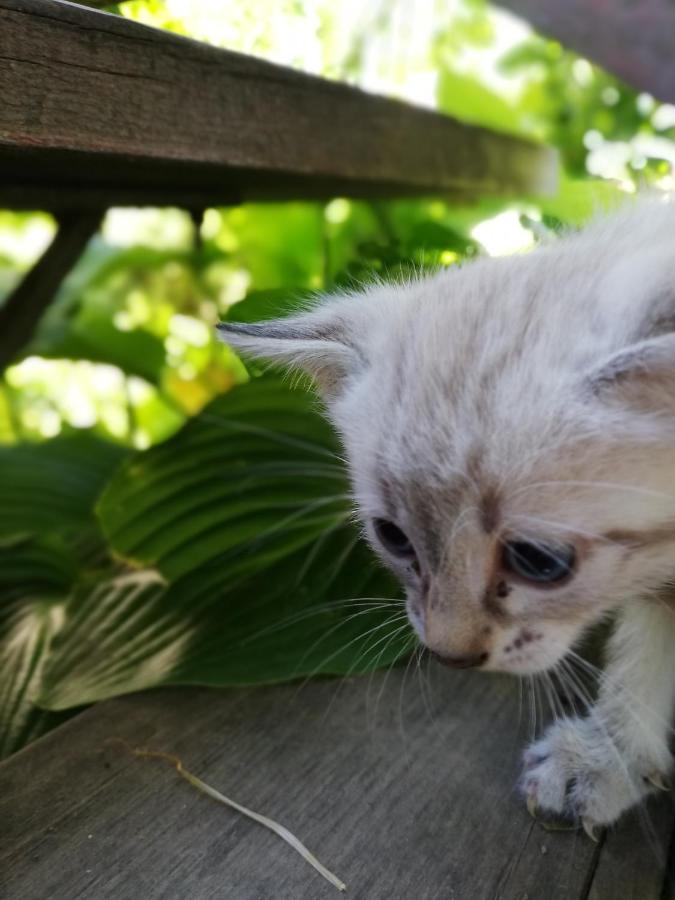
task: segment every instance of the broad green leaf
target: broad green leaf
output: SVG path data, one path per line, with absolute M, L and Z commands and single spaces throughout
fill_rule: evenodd
M 239 387 L 217 400 L 166 443 L 131 457 L 122 465 L 106 489 L 97 508 L 104 532 L 115 552 L 133 564 L 158 568 L 172 580 L 212 560 L 224 565 L 244 561 L 251 571 L 300 547 L 349 516 L 348 486 L 336 454 L 338 449 L 330 427 L 315 409 L 316 402 L 305 390 L 293 390 L 275 378 L 259 378 Z
M 169 684 L 196 684 L 216 686 L 269 683 L 323 674 L 361 673 L 393 663 L 411 649 L 412 637 L 390 576 L 377 567 L 352 526 L 340 526 L 294 554 L 247 578 L 240 566 L 208 565 L 169 585 L 152 569 L 123 575 L 77 589 L 67 604 L 67 625 L 54 640 L 43 677 L 39 703 L 55 711 L 134 691 Z
M 103 527 L 117 554 L 145 568 L 110 578 L 82 581 L 67 602 L 67 627 L 53 640 L 39 701 L 51 709 L 62 709 L 119 694 L 164 684 L 228 685 L 266 683 L 314 675 L 369 671 L 397 660 L 411 645 L 411 635 L 395 583 L 375 562 L 350 521 L 346 477 L 335 456 L 337 448 L 331 429 L 315 409 L 312 397 L 273 378 L 260 378 L 230 392 L 165 444 L 128 459 L 113 477 L 98 506 Z
M 56 720 L 53 716 L 36 709 L 35 700 L 42 683 L 42 674 L 55 635 L 65 622 L 65 603 L 77 571 L 74 559 L 61 543 L 54 539 L 37 541 L 29 538 L 13 538 L 0 541 L 0 691 L 0 759 L 53 725 Z
M 76 587 L 67 604 L 67 625 L 52 644 L 38 700 L 40 705 L 53 709 L 69 708 L 112 696 L 164 684 L 191 634 L 190 620 L 181 620 L 179 610 L 165 610 L 166 584 L 159 574 L 149 569 L 139 572 L 120 574 L 101 581 L 85 580 Z
M 27 533 L 61 532 L 65 529 L 93 522 L 92 512 L 95 501 L 108 477 L 128 452 L 125 448 L 99 439 L 87 433 L 59 437 L 40 443 L 21 443 L 0 447 L 0 536 Z
M 326 532 L 308 546 L 246 579 L 229 578 L 227 569 L 204 569 L 174 585 L 169 597 L 192 603 L 202 624 L 195 632 L 191 647 L 173 676 L 177 682 L 213 685 L 275 682 L 321 675 L 358 674 L 391 664 L 410 651 L 414 642 L 399 595 L 400 588 L 378 564 L 352 525 L 342 525 Z

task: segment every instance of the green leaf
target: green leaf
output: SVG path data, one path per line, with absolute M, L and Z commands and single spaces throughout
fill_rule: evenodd
M 523 134 L 524 130 L 520 121 L 519 110 L 480 82 L 477 78 L 470 75 L 461 74 L 445 68 L 439 75 L 437 91 L 437 101 L 440 108 L 445 112 L 465 122 L 472 123 L 511 134 Z
M 118 576 L 94 585 L 82 585 L 67 602 L 67 625 L 54 640 L 44 674 L 38 703 L 55 711 L 125 693 L 168 684 L 195 684 L 217 686 L 269 683 L 323 674 L 361 673 L 393 663 L 410 650 L 412 641 L 401 602 L 391 598 L 396 592 L 390 576 L 377 567 L 352 526 L 342 526 L 317 538 L 312 545 L 247 578 L 230 566 L 206 566 L 169 585 L 152 569 Z
M 199 612 L 195 619 L 205 624 L 196 630 L 189 651 L 176 669 L 172 681 L 211 685 L 273 682 L 324 675 L 358 674 L 391 664 L 409 652 L 414 641 L 399 594 L 400 589 L 389 574 L 381 569 L 353 526 L 345 524 L 323 534 L 310 545 L 244 580 L 231 579 L 226 569 L 205 569 L 173 586 L 170 597 L 194 603 Z
M 35 698 L 41 686 L 44 667 L 55 635 L 64 623 L 65 602 L 75 576 L 76 568 L 73 557 L 58 540 L 15 538 L 0 542 L 0 689 L 0 758 L 4 757 L 55 724 L 55 717 L 35 709 Z
M 168 442 L 131 457 L 120 468 L 107 487 L 97 508 L 104 532 L 116 553 L 135 565 L 156 567 L 172 580 L 216 558 L 224 565 L 236 560 L 253 570 L 302 546 L 349 515 L 348 489 L 344 472 L 336 457 L 338 449 L 331 429 L 315 409 L 315 400 L 305 391 L 293 390 L 275 378 L 254 379 L 215 401 Z
M 303 299 L 307 297 L 307 291 L 283 289 L 269 289 L 271 290 L 252 291 L 242 300 L 230 306 L 227 311 L 227 319 L 239 322 L 253 322 L 280 317 L 291 313 L 303 305 Z
M 549 199 L 538 197 L 535 201 L 545 215 L 552 217 L 568 225 L 581 226 L 595 215 L 606 212 L 626 201 L 626 195 L 614 182 L 591 178 L 583 179 L 571 178 L 561 173 L 559 183 L 560 187 L 556 196 Z
M 451 228 L 444 224 L 432 221 L 424 221 L 416 224 L 411 228 L 409 237 L 406 243 L 406 249 L 412 254 L 414 248 L 426 250 L 450 250 L 461 256 L 468 255 L 476 250 L 477 244 L 468 236 L 455 229 Z
M 110 474 L 128 452 L 125 448 L 99 439 L 87 433 L 59 437 L 38 444 L 24 443 L 0 447 L 0 536 L 28 533 L 60 532 L 67 528 L 79 527 L 93 522 L 92 511 L 96 499 Z
M 116 365 L 129 375 L 136 375 L 154 384 L 158 384 L 165 361 L 164 343 L 156 336 L 140 328 L 127 331 L 122 331 L 115 327 L 109 312 L 86 307 L 75 316 L 55 321 L 49 329 L 43 328 L 30 348 L 30 354 L 55 359 L 85 360 Z
M 312 396 L 272 378 L 260 378 L 218 400 L 167 443 L 128 459 L 113 477 L 98 506 L 102 526 L 118 555 L 145 568 L 110 578 L 81 581 L 67 603 L 67 627 L 53 640 L 39 703 L 56 710 L 162 684 L 228 685 L 266 683 L 314 675 L 368 671 L 393 662 L 410 649 L 411 635 L 393 578 L 378 566 L 351 521 L 345 474 L 335 457 L 337 447 L 331 429 L 315 409 Z
M 66 548 L 60 538 L 6 538 L 0 547 L 0 663 L 7 676 L 0 691 L 0 724 L 4 738 L 0 752 L 9 752 L 56 721 L 63 711 L 128 692 L 170 684 L 236 685 L 269 683 L 319 675 L 365 672 L 395 662 L 411 649 L 412 638 L 393 578 L 378 566 L 350 520 L 346 477 L 335 457 L 337 447 L 331 429 L 315 409 L 311 396 L 271 378 L 260 378 L 219 399 L 170 441 L 126 460 L 113 476 L 99 505 L 100 518 L 116 552 L 145 565 L 138 571 L 111 571 L 110 562 Z M 33 478 L 42 470 L 42 450 L 53 468 L 44 474 L 42 516 L 31 509 L 17 525 L 50 530 L 58 519 L 71 526 L 85 517 L 116 454 L 105 444 L 82 436 L 33 447 L 11 448 L 14 477 L 25 478 L 16 460 L 24 461 Z M 47 489 L 56 479 L 63 491 L 50 494 Z

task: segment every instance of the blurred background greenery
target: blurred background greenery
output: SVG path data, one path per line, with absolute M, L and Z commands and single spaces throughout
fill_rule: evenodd
M 412 646 L 393 584 L 376 566 L 350 523 L 348 490 L 337 445 L 306 393 L 247 370 L 231 351 L 215 341 L 212 326 L 223 317 L 252 320 L 284 312 L 311 292 L 455 264 L 473 253 L 503 254 L 527 250 L 551 232 L 574 226 L 643 185 L 672 191 L 675 154 L 675 108 L 633 90 L 484 0 L 343 0 L 237 0 L 223 5 L 203 0 L 135 0 L 111 9 L 139 21 L 441 110 L 460 119 L 552 144 L 561 152 L 560 190 L 554 198 L 483 198 L 462 207 L 441 198 L 369 203 L 336 198 L 327 203 L 293 203 L 207 209 L 201 221 L 178 209 L 112 209 L 44 318 L 31 345 L 3 375 L 0 395 L 0 755 L 11 752 L 84 704 L 116 694 L 167 683 L 237 684 L 370 670 L 411 653 Z M 49 214 L 0 212 L 0 304 L 46 247 L 56 228 Z

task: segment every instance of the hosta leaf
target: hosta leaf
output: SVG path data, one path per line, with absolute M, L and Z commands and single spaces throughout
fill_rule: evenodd
M 59 541 L 39 541 L 29 538 L 17 538 L 0 542 L 0 687 L 0 759 L 54 724 L 54 717 L 35 709 L 34 701 L 42 682 L 42 674 L 55 634 L 63 626 L 65 618 L 65 603 L 76 572 L 74 559 Z
M 127 453 L 126 449 L 102 440 L 90 434 L 83 433 L 53 439 L 39 444 L 24 443 L 0 447 L 0 537 L 19 533 L 60 532 L 69 527 L 80 526 L 92 520 L 92 509 L 96 499 L 109 475 Z
M 246 575 L 242 566 L 209 565 L 190 573 L 169 587 L 153 570 L 137 572 L 78 589 L 68 603 L 67 626 L 54 638 L 39 700 L 42 705 L 57 710 L 137 690 L 168 684 L 199 684 L 215 686 L 268 683 L 321 674 L 359 673 L 392 663 L 410 648 L 411 636 L 400 601 L 390 599 L 396 592 L 389 576 L 378 568 L 351 526 L 343 525 L 315 540 L 312 545 L 253 575 Z
M 358 674 L 392 663 L 411 648 L 412 636 L 394 580 L 379 567 L 352 525 L 343 525 L 325 533 L 311 545 L 238 583 L 224 571 L 204 569 L 174 585 L 169 596 L 193 606 L 196 622 L 204 623 L 195 630 L 190 649 L 173 675 L 177 682 L 213 685 L 273 682 L 317 675 Z
M 167 442 L 131 458 L 115 473 L 97 508 L 106 535 L 117 554 L 137 564 L 156 567 L 172 580 L 210 561 L 220 559 L 222 564 L 245 557 L 252 570 L 287 554 L 318 537 L 326 529 L 345 519 L 349 512 L 348 490 L 344 472 L 336 457 L 337 446 L 331 430 L 315 408 L 315 402 L 304 390 L 293 390 L 275 378 L 255 379 L 218 399 Z
M 155 571 L 144 571 L 118 575 L 101 581 L 81 583 L 70 598 L 67 611 L 68 624 L 53 642 L 39 700 L 41 705 L 57 709 L 72 707 L 108 697 L 166 683 L 180 652 L 192 634 L 189 618 L 181 618 L 181 610 L 165 608 L 166 583 Z
M 80 572 L 74 586 L 72 565 L 61 572 L 59 557 L 41 559 L 30 541 L 32 557 L 16 555 L 7 576 L 4 657 L 15 676 L 5 706 L 13 723 L 21 709 L 19 730 L 12 724 L 13 740 L 48 721 L 36 719 L 35 704 L 58 712 L 116 695 L 167 684 L 241 685 L 266 683 L 324 674 L 359 673 L 393 662 L 410 649 L 411 635 L 391 577 L 378 567 L 350 521 L 346 477 L 336 458 L 335 437 L 307 394 L 269 378 L 255 380 L 218 400 L 170 441 L 126 460 L 114 473 L 97 507 L 103 527 L 117 554 L 142 567 L 115 573 L 78 549 L 77 562 L 95 566 L 97 573 Z M 100 482 L 90 477 L 89 503 Z M 85 458 L 90 474 L 97 466 Z

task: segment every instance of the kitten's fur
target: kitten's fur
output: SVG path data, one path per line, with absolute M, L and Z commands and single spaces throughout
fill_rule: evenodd
M 667 589 L 675 572 L 675 204 L 644 200 L 535 252 L 506 259 L 481 259 L 405 285 L 382 285 L 328 300 L 304 314 L 269 323 L 221 326 L 224 339 L 244 352 L 305 369 L 315 378 L 347 450 L 357 503 L 373 545 L 405 584 L 409 617 L 421 640 L 438 655 L 520 675 L 554 668 L 591 624 L 614 612 L 617 620 L 608 650 L 609 660 L 592 715 L 557 722 L 526 754 L 523 785 L 530 805 L 577 817 L 589 829 L 609 823 L 655 787 L 665 787 L 671 763 L 668 739 L 675 694 L 675 617 Z M 575 547 L 575 574 L 559 584 L 538 586 L 504 571 L 502 546 L 518 538 Z M 391 556 L 381 544 L 372 523 L 379 518 L 395 523 L 415 546 L 417 565 Z

